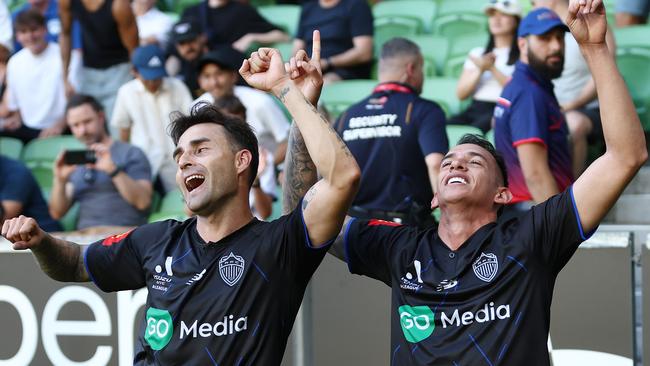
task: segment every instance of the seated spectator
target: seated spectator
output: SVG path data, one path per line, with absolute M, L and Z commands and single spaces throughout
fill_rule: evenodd
M 65 128 L 64 113 L 66 99 L 62 74 L 62 68 L 59 45 L 48 41 L 45 19 L 37 10 L 33 9 L 21 13 L 16 17 L 15 26 L 17 40 L 25 47 L 10 58 L 7 67 L 7 107 L 9 113 L 6 117 L 1 135 L 19 138 L 25 143 L 35 138 L 57 135 L 61 134 Z
M 267 150 L 260 146 L 259 149 L 259 162 L 257 176 L 249 193 L 249 204 L 254 215 L 261 220 L 267 219 L 272 214 L 272 204 L 275 199 L 276 187 L 276 179 L 273 161 L 273 156 Z M 224 113 L 240 118 L 244 123 L 246 120 L 246 109 L 238 98 L 232 95 L 222 97 L 216 100 L 214 105 Z
M 79 219 L 77 223 L 77 230 L 97 226 L 137 226 L 147 222 L 147 211 L 150 205 L 152 193 L 151 168 L 144 153 L 137 147 L 112 139 L 106 129 L 104 113 L 101 104 L 92 97 L 84 95 L 76 95 L 71 98 L 66 107 L 66 116 L 68 125 L 74 136 L 96 154 L 96 163 L 86 165 L 69 165 L 64 163 L 64 153 L 60 154 L 55 161 L 53 185 L 50 201 L 50 213 L 56 219 L 63 217 L 75 201 L 79 203 Z
M 37 222 L 44 230 L 49 232 L 56 231 L 62 231 L 62 227 L 49 214 L 47 204 L 43 197 L 40 187 L 30 171 L 22 162 L 0 155 L 0 222 L 12 218 L 22 215 L 35 218 Z
M 7 6 L 5 1 L 0 1 L 0 45 L 5 47 L 11 51 L 12 50 L 12 46 L 13 30 L 11 17 Z
M 172 18 L 155 7 L 156 0 L 134 0 L 132 4 L 134 14 L 136 17 L 137 27 L 141 45 L 153 44 L 157 44 L 161 47 L 165 47 L 168 40 L 168 34 L 174 22 Z
M 485 9 L 488 19 L 490 36 L 486 47 L 475 48 L 470 51 L 459 80 L 456 93 L 460 101 L 472 97 L 471 103 L 465 111 L 449 119 L 448 123 L 469 125 L 479 128 L 485 133 L 492 128 L 492 118 L 497 99 L 501 94 L 503 87 L 509 80 L 514 70 L 514 65 L 519 57 L 516 32 L 521 18 L 521 9 L 517 1 L 505 0 L 497 0 L 489 3 Z
M 616 0 L 615 4 L 616 16 L 616 27 L 624 27 L 643 24 L 646 24 L 650 13 L 650 0 Z
M 599 105 L 596 92 L 596 87 L 590 71 L 575 39 L 568 31 L 565 35 L 565 51 L 563 72 L 559 78 L 553 80 L 555 94 L 564 113 L 569 130 L 572 147 L 572 160 L 574 177 L 579 177 L 582 173 L 586 166 L 588 156 L 588 145 L 603 140 L 603 137 Z M 562 20 L 567 18 L 569 0 L 533 0 L 534 7 L 548 7 L 557 13 Z M 615 44 L 613 36 L 613 30 L 610 28 L 606 36 L 606 41 L 611 52 L 615 54 Z
M 44 17 L 46 22 L 47 34 L 47 38 L 49 42 L 58 42 L 59 34 L 61 30 L 61 22 L 59 17 L 57 0 L 29 0 L 12 13 L 12 18 L 14 21 L 19 14 L 30 9 L 37 9 Z M 81 31 L 79 23 L 75 21 L 72 24 L 72 49 L 81 51 Z M 14 53 L 22 49 L 22 45 L 16 40 L 14 42 Z
M 159 179 L 165 192 L 175 189 L 177 166 L 172 157 L 174 146 L 172 140 L 166 133 L 170 114 L 175 111 L 187 112 L 193 101 L 189 91 L 183 82 L 177 79 L 166 76 L 164 66 L 164 53 L 157 45 L 149 45 L 136 48 L 132 56 L 133 72 L 136 78 L 128 82 L 119 89 L 110 125 L 120 131 L 120 139 L 142 149 L 146 154 L 152 169 L 152 177 Z
M 317 0 L 303 3 L 297 33 L 294 40 L 294 53 L 301 49 L 312 50 L 312 35 L 314 30 L 320 30 L 322 44 L 321 57 L 321 67 L 323 72 L 324 84 L 344 79 L 366 79 L 370 78 L 373 54 L 373 18 L 371 10 L 367 2 L 363 0 Z
M 199 75 L 199 85 L 206 92 L 197 99 L 195 103 L 202 101 L 213 103 L 221 97 L 233 95 L 237 97 L 246 108 L 247 121 L 252 127 L 259 141 L 259 146 L 263 147 L 273 155 L 275 165 L 279 164 L 284 160 L 288 133 L 290 125 L 282 111 L 270 95 L 250 87 L 235 85 L 239 78 L 238 70 L 245 56 L 229 46 L 222 46 L 203 56 L 198 65 Z
M 214 48 L 220 45 L 230 45 L 241 52 L 245 52 L 257 43 L 266 45 L 278 42 L 284 42 L 290 39 L 288 35 L 262 17 L 253 6 L 238 1 L 224 0 L 204 0 L 200 3 L 185 9 L 181 17 L 182 20 L 195 20 L 201 27 L 202 32 L 206 34 L 209 48 Z
M 182 80 L 191 92 L 195 99 L 203 93 L 198 84 L 198 73 L 197 66 L 200 59 L 204 54 L 208 52 L 205 35 L 201 32 L 200 27 L 195 21 L 182 21 L 175 24 L 172 28 L 170 34 L 170 41 L 174 47 L 166 62 L 165 67 L 169 76 L 174 76 Z

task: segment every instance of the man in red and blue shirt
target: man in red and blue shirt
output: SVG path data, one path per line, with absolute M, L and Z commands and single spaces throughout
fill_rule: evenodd
M 568 128 L 561 110 L 553 91 L 552 79 L 559 77 L 563 69 L 564 57 L 564 35 L 568 28 L 556 14 L 547 8 L 540 8 L 531 12 L 522 21 L 518 30 L 518 42 L 521 52 L 520 59 L 517 63 L 512 79 L 504 89 L 495 109 L 495 140 L 497 149 L 503 154 L 508 170 L 508 177 L 513 197 L 510 208 L 524 206 L 529 203 L 539 203 L 564 190 L 573 182 L 571 156 L 568 144 Z

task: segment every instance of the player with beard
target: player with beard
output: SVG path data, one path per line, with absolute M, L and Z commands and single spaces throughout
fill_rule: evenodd
M 517 63 L 512 79 L 503 90 L 494 111 L 496 148 L 503 154 L 508 172 L 508 178 L 513 196 L 511 203 L 506 206 L 504 220 L 525 211 L 533 204 L 542 202 L 554 195 L 565 190 L 573 181 L 571 153 L 568 144 L 569 131 L 563 114 L 553 91 L 552 79 L 559 77 L 562 73 L 564 61 L 564 35 L 569 30 L 556 13 L 547 8 L 539 8 L 529 13 L 522 21 L 518 30 L 518 45 L 520 49 L 520 59 Z

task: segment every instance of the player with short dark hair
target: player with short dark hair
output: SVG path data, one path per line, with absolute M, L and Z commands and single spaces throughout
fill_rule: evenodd
M 603 126 L 607 150 L 570 187 L 535 206 L 519 218 L 497 223 L 498 210 L 512 199 L 512 194 L 503 178 L 503 164 L 498 162 L 492 148 L 484 142 L 468 139 L 451 149 L 442 161 L 436 192 L 432 205 L 442 209 L 438 228 L 423 230 L 386 221 L 349 219 L 333 248 L 336 255 L 345 260 L 351 272 L 379 280 L 392 288 L 390 360 L 393 365 L 550 365 L 547 345 L 553 289 L 558 273 L 570 259 L 580 244 L 590 236 L 648 157 L 644 134 L 632 100 L 605 41 L 607 27 L 604 7 L 601 0 L 572 0 L 566 22 L 577 41 L 594 77 L 600 98 Z M 301 193 L 298 189 L 309 184 L 310 177 L 301 170 L 309 156 L 295 143 L 297 134 L 293 130 L 288 143 L 293 154 L 286 171 L 288 182 L 301 182 L 284 186 L 296 197 Z

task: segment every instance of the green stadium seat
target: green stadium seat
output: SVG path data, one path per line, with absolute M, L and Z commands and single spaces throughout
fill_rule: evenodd
M 447 125 L 446 128 L 447 135 L 450 147 L 456 146 L 463 135 L 467 134 L 474 134 L 483 136 L 482 132 L 479 128 L 471 126 L 465 125 Z
M 634 48 L 620 49 L 617 50 L 617 63 L 622 75 L 626 82 L 635 104 L 636 108 L 645 130 L 650 132 L 650 49 L 642 48 Z
M 76 203 L 71 206 L 66 214 L 62 218 L 58 220 L 63 227 L 63 231 L 67 232 L 76 230 L 76 226 L 79 216 L 79 205 L 80 204 Z M 45 201 L 49 203 L 51 192 L 49 188 L 42 191 Z
M 23 146 L 22 141 L 18 139 L 9 137 L 0 137 L 0 154 L 13 159 L 19 160 L 21 157 Z
M 437 17 L 441 17 L 450 14 L 475 13 L 482 13 L 485 6 L 489 2 L 486 0 L 438 0 L 437 13 Z
M 453 78 L 431 78 L 425 80 L 421 96 L 426 99 L 436 101 L 442 108 L 444 110 L 447 117 L 458 113 L 460 108 L 460 102 L 455 94 L 458 79 Z
M 621 28 L 615 28 L 614 33 L 617 49 L 637 48 L 646 48 L 650 49 L 650 26 L 646 25 L 641 25 L 637 26 L 633 26 Z
M 275 48 L 279 50 L 281 54 L 284 61 L 288 61 L 293 54 L 293 42 L 289 41 L 290 42 L 281 42 L 271 45 L 272 48 Z
M 375 56 L 378 56 L 382 46 L 385 42 L 395 37 L 405 37 L 421 33 L 422 27 L 419 19 L 410 17 L 382 17 L 380 18 L 375 18 L 374 23 L 374 34 L 373 39 Z
M 47 189 L 51 187 L 53 174 L 52 169 L 55 161 L 59 153 L 64 150 L 81 149 L 86 149 L 85 145 L 80 142 L 73 136 L 69 136 L 65 135 L 33 140 L 23 148 L 22 160 L 32 172 L 42 189 Z
M 285 4 L 279 4 L 277 5 L 269 5 L 259 6 L 257 9 L 262 16 L 270 22 L 281 28 L 291 36 L 295 36 L 299 21 L 301 8 L 299 5 Z
M 180 15 L 182 15 L 183 11 L 187 8 L 191 6 L 195 5 L 201 2 L 203 0 L 175 0 L 174 12 L 175 12 Z
M 373 15 L 375 19 L 385 17 L 405 17 L 418 19 L 420 23 L 420 31 L 427 32 L 431 32 L 432 22 L 436 15 L 436 9 L 437 5 L 434 0 L 402 0 L 398 1 L 384 1 L 375 4 L 372 9 Z
M 171 219 L 179 221 L 184 221 L 189 218 L 189 217 L 184 214 L 168 213 L 164 212 L 160 212 L 158 213 L 154 213 L 149 216 L 148 221 L 150 223 L 154 222 L 167 220 Z
M 346 80 L 327 85 L 323 88 L 320 100 L 323 102 L 330 113 L 331 117 L 336 118 L 353 104 L 354 104 L 369 96 L 372 92 L 373 88 L 379 83 L 375 80 L 358 79 L 360 80 Z
M 447 77 L 459 78 L 462 72 L 466 58 L 465 56 L 456 56 L 450 58 L 446 60 L 443 72 L 443 75 Z
M 461 13 L 457 14 L 449 14 L 442 16 L 440 16 L 434 20 L 433 33 L 453 39 L 461 35 L 483 33 L 487 32 L 487 17 L 482 13 Z
M 485 32 L 480 32 L 475 34 L 467 34 L 455 37 L 449 40 L 449 45 L 448 58 L 453 58 L 459 56 L 466 57 L 471 49 L 478 47 L 485 47 L 490 36 Z
M 160 203 L 160 209 L 156 212 L 162 212 L 185 213 L 185 203 L 180 189 L 176 189 L 166 193 L 162 199 Z
M 448 52 L 449 44 L 448 39 L 444 37 L 435 35 L 417 35 L 415 36 L 410 36 L 407 38 L 418 45 L 423 55 L 424 61 L 424 67 L 425 77 L 433 77 L 442 75 Z
M 486 134 L 485 132 L 485 137 L 488 141 L 494 145 L 495 145 L 495 134 L 494 129 L 490 129 Z

